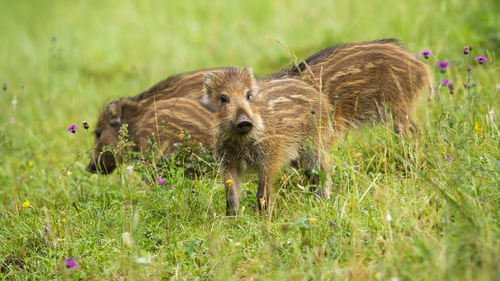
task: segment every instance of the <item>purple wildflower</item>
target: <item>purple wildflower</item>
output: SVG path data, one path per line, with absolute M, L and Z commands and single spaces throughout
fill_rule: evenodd
M 466 55 L 470 53 L 471 51 L 471 47 L 469 46 L 465 46 L 463 49 L 463 54 Z
M 444 85 L 447 85 L 451 82 L 449 80 L 443 79 L 444 80 L 440 80 L 440 83 Z
M 423 51 L 422 50 L 421 55 L 426 59 L 430 58 L 429 57 L 430 54 L 431 56 L 432 52 L 433 51 L 427 50 Z
M 67 258 L 64 260 L 64 264 L 65 262 L 66 267 L 74 271 L 78 266 L 78 265 L 77 261 L 71 258 Z
M 84 129 L 87 130 L 89 129 L 89 125 L 87 121 L 83 121 L 82 124 Z
M 437 61 L 436 66 L 443 68 L 449 67 L 450 63 L 448 62 L 438 62 Z
M 437 62 L 436 65 L 437 66 L 441 68 L 441 72 L 444 73 L 446 72 L 446 68 L 450 66 L 450 63 L 449 62 L 445 62 L 441 61 L 442 62 Z
M 479 64 L 483 64 L 487 62 L 487 58 L 486 58 L 482 56 L 479 56 L 475 58 L 475 62 L 476 60 Z
M 470 72 L 471 72 L 472 68 L 472 66 L 470 65 L 467 67 L 467 71 Z
M 451 158 L 450 154 L 447 154 L 445 158 L 446 161 L 449 162 L 450 162 Z
M 415 58 L 419 58 L 420 55 L 418 53 L 414 53 Z
M 6 91 L 7 90 L 8 82 L 4 82 L 3 85 L 3 90 Z
M 157 183 L 160 185 L 164 185 L 166 183 L 165 179 L 164 179 L 160 177 L 157 178 Z
M 73 124 L 74 125 L 69 126 L 67 130 L 68 131 L 74 134 L 75 134 L 77 129 L 79 129 L 79 127 L 77 127 L 77 126 Z

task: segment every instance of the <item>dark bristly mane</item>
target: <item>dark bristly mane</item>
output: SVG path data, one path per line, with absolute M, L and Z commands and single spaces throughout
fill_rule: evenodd
M 400 42 L 397 39 L 389 38 L 385 39 L 370 41 L 353 43 L 339 44 L 326 48 L 316 53 L 302 61 L 298 65 L 294 65 L 288 68 L 286 68 L 278 72 L 279 73 L 291 75 L 298 75 L 306 69 L 306 65 L 311 65 L 321 61 L 325 59 L 330 56 L 334 55 L 338 50 L 346 48 L 354 45 L 359 46 L 369 44 L 393 44 L 401 46 Z
M 168 89 L 178 87 L 180 81 L 184 79 L 187 76 L 194 74 L 224 69 L 227 67 L 223 67 L 221 68 L 212 68 L 197 70 L 171 76 L 159 82 L 147 90 L 135 96 L 128 98 L 129 100 L 136 101 L 141 101 L 152 98 L 154 94 L 163 93 L 168 93 Z M 169 98 L 163 96 L 160 98 L 162 99 Z M 201 78 L 200 81 L 201 83 Z

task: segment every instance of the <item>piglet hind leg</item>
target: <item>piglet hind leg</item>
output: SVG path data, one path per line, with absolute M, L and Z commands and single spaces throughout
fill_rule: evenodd
M 260 212 L 266 211 L 270 211 L 272 206 L 271 197 L 272 188 L 274 177 L 278 169 L 278 165 L 273 163 L 269 165 L 264 165 L 259 168 L 258 184 L 257 197 L 257 204 Z
M 303 167 L 308 178 L 309 184 L 314 187 L 318 187 L 316 195 L 320 198 L 326 199 L 330 199 L 330 192 L 332 183 L 330 175 L 332 170 L 332 167 L 330 157 L 326 149 L 321 151 L 317 151 L 314 153 L 308 152 L 302 156 L 301 161 L 301 166 Z

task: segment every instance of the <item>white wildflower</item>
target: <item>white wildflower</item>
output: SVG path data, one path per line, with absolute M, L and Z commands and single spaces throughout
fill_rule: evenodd
M 386 220 L 389 222 L 392 221 L 392 215 L 391 217 L 390 213 L 387 212 L 386 216 Z
M 126 168 L 128 171 L 128 175 L 131 175 L 133 171 L 133 166 L 127 166 Z
M 126 232 L 125 231 L 122 235 L 123 241 L 123 243 L 127 245 L 127 246 L 131 248 L 132 246 L 132 241 L 130 233 Z

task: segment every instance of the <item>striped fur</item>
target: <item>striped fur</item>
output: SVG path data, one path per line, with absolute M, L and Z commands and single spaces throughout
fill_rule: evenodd
M 313 87 L 297 79 L 285 78 L 262 81 L 257 87 L 257 82 L 249 69 L 238 69 L 234 68 L 218 74 L 205 76 L 205 96 L 204 100 L 217 108 L 214 129 L 216 153 L 221 160 L 221 169 L 225 175 L 227 203 L 227 215 L 235 216 L 239 205 L 241 178 L 244 171 L 250 168 L 258 169 L 259 180 L 257 198 L 260 209 L 269 203 L 269 198 L 275 173 L 283 166 L 293 161 L 298 163 L 309 172 L 317 167 L 325 171 L 330 171 L 327 148 L 334 133 L 330 116 L 332 109 L 326 97 L 322 97 Z M 248 132 L 242 133 L 235 129 L 238 125 L 237 121 L 244 117 L 250 119 L 254 127 Z M 328 180 L 323 186 L 322 195 L 328 198 L 330 181 Z M 221 95 L 227 95 L 228 102 L 222 102 Z M 319 177 L 312 179 L 315 184 L 320 184 Z M 231 183 L 226 182 L 230 179 Z
M 134 101 L 141 102 L 145 104 L 160 100 L 181 97 L 199 99 L 202 97 L 203 82 L 202 75 L 207 72 L 217 73 L 227 68 L 223 67 L 221 68 L 215 68 L 199 70 L 180 74 L 169 77 L 160 82 L 159 82 L 149 89 L 136 96 L 128 98 L 129 100 Z
M 117 160 L 112 153 L 108 151 L 101 153 L 105 147 L 113 147 L 119 142 L 119 129 L 123 123 L 128 123 L 129 140 L 133 142 L 135 150 L 144 150 L 150 148 L 151 142 L 157 142 L 162 153 L 167 154 L 174 149 L 173 144 L 182 141 L 182 136 L 179 132 L 190 135 L 189 143 L 202 143 L 205 147 L 209 147 L 212 138 L 209 132 L 212 125 L 212 113 L 203 107 L 197 99 L 187 98 L 172 98 L 153 102 L 146 100 L 140 102 L 132 101 L 128 99 L 114 100 L 109 103 L 102 112 L 97 125 L 94 155 L 87 168 L 88 171 L 93 172 L 101 171 L 106 174 L 111 173 L 116 167 Z M 117 119 L 121 121 L 112 121 Z
M 336 106 L 336 113 L 343 118 L 343 127 L 352 126 L 356 127 L 364 123 L 384 120 L 385 106 L 392 115 L 395 132 L 414 130 L 416 126 L 411 117 L 419 97 L 424 90 L 432 91 L 430 68 L 410 54 L 393 39 L 355 43 L 331 47 L 318 52 L 292 68 L 271 75 L 272 78 L 289 77 L 299 78 L 313 86 L 327 95 L 332 105 Z

